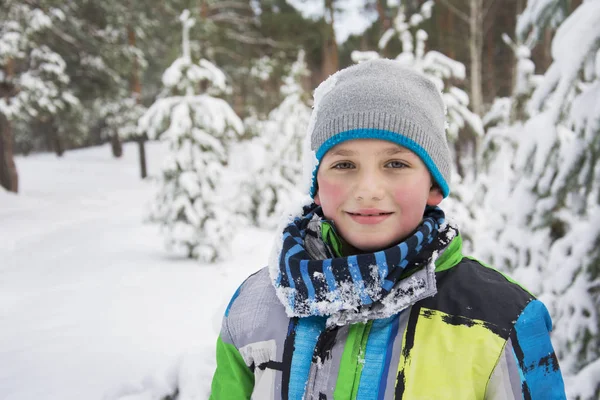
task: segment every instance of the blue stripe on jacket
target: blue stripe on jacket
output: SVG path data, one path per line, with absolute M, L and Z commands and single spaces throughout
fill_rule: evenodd
M 325 328 L 325 318 L 313 316 L 298 319 L 294 344 L 294 350 L 291 363 L 289 387 L 289 400 L 302 400 L 304 396 L 306 384 L 311 366 L 313 353 L 319 336 Z
M 364 358 L 364 364 L 360 378 L 357 399 L 366 400 L 377 400 L 382 376 L 386 368 L 385 362 L 387 358 L 387 354 L 389 347 L 390 332 L 392 331 L 392 324 L 391 322 L 394 317 L 390 317 L 384 319 L 374 320 L 370 328 Z
M 385 361 L 383 371 L 381 375 L 379 384 L 377 400 L 384 400 L 385 393 L 388 379 L 389 369 L 390 369 L 394 343 L 399 329 L 399 318 L 400 314 L 397 314 L 392 317 L 391 328 L 389 333 Z
M 564 385 L 557 358 L 553 349 L 549 334 L 552 328 L 552 323 L 548 312 L 543 303 L 538 300 L 532 300 L 523 311 L 516 322 L 512 336 L 513 344 L 522 382 L 525 397 L 535 400 L 566 399 Z

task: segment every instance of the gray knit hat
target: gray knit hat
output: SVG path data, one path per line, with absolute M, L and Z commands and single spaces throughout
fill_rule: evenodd
M 322 83 L 315 92 L 315 103 L 309 128 L 310 148 L 315 154 L 317 163 L 313 170 L 310 193 L 313 198 L 317 189 L 316 178 L 319 165 L 324 155 L 334 146 L 345 141 L 355 139 L 378 139 L 390 141 L 409 149 L 419 156 L 428 169 L 433 179 L 441 189 L 444 197 L 448 197 L 451 168 L 451 157 L 445 134 L 445 107 L 440 92 L 432 81 L 419 73 L 401 66 L 398 61 L 378 59 L 360 63 L 339 71 Z

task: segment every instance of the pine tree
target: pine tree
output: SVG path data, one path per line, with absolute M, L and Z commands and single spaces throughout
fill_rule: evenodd
M 290 73 L 285 77 L 281 92 L 285 97 L 282 103 L 270 113 L 268 119 L 257 123 L 255 128 L 260 136 L 254 140 L 259 148 L 264 149 L 264 156 L 256 171 L 252 171 L 246 190 L 251 194 L 251 214 L 253 222 L 259 226 L 270 228 L 275 227 L 280 217 L 290 204 L 293 198 L 297 197 L 301 194 L 298 187 L 302 176 L 302 144 L 311 114 L 311 108 L 307 106 L 307 93 L 303 90 L 302 82 L 309 74 L 304 58 L 305 54 L 301 51 L 296 62 L 292 65 Z
M 597 55 L 600 45 L 600 2 L 590 1 L 582 4 L 558 28 L 552 44 L 553 63 L 540 80 L 533 75 L 533 67 L 526 61 L 527 47 L 519 49 L 523 57 L 520 69 L 521 84 L 516 87 L 513 99 L 504 102 L 504 118 L 497 118 L 488 149 L 492 149 L 485 180 L 478 190 L 486 193 L 480 200 L 482 216 L 487 220 L 476 244 L 477 252 L 500 268 L 508 271 L 543 300 L 548 306 L 554 321 L 553 340 L 562 370 L 566 377 L 569 398 L 597 399 L 600 394 L 600 253 L 600 115 L 600 60 Z M 531 2 L 523 14 L 531 14 L 535 2 Z
M 80 102 L 70 89 L 71 80 L 66 71 L 68 66 L 62 56 L 45 44 L 44 38 L 64 20 L 64 15 L 59 9 L 48 7 L 48 11 L 20 2 L 8 1 L 0 5 L 0 90 L 0 112 L 2 116 L 2 158 L 0 176 L 17 176 L 12 161 L 12 144 L 14 140 L 19 147 L 20 142 L 33 142 L 45 139 L 58 155 L 62 154 L 63 148 L 58 136 L 65 120 L 82 112 Z M 47 133 L 43 139 L 39 137 L 39 131 Z M 16 190 L 14 186 L 8 190 Z
M 181 16 L 183 27 L 183 56 L 177 59 L 165 72 L 163 76 L 166 96 L 157 100 L 140 119 L 138 127 L 152 138 L 156 138 L 166 143 L 170 153 L 162 168 L 159 180 L 160 188 L 150 218 L 161 225 L 168 247 L 205 262 L 213 262 L 225 256 L 235 227 L 230 205 L 231 199 L 222 183 L 227 163 L 230 143 L 243 131 L 242 122 L 225 101 L 213 96 L 227 90 L 225 76 L 216 66 L 205 59 L 200 59 L 198 65 L 192 62 L 189 43 L 189 30 L 194 22 L 186 10 Z

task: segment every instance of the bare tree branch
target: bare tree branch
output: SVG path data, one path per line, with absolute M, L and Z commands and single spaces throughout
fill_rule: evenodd
M 469 15 L 465 13 L 452 4 L 447 0 L 440 0 L 450 11 L 466 23 L 469 23 L 469 19 L 470 21 Z

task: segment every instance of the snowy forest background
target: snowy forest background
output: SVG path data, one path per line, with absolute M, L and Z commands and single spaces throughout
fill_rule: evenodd
M 371 0 L 359 2 L 332 0 L 215 0 L 154 2 L 5 0 L 0 5 L 0 399 L 64 398 L 143 399 L 198 399 L 207 397 L 214 363 L 213 348 L 225 304 L 245 276 L 265 265 L 278 219 L 294 199 L 302 197 L 302 143 L 310 115 L 312 89 L 338 69 L 370 58 L 387 57 L 423 72 L 439 86 L 448 108 L 448 133 L 455 164 L 451 195 L 441 206 L 459 224 L 469 253 L 515 277 L 548 305 L 554 321 L 553 340 L 571 399 L 600 399 L 600 0 Z M 364 32 L 349 35 L 350 13 L 367 21 Z

